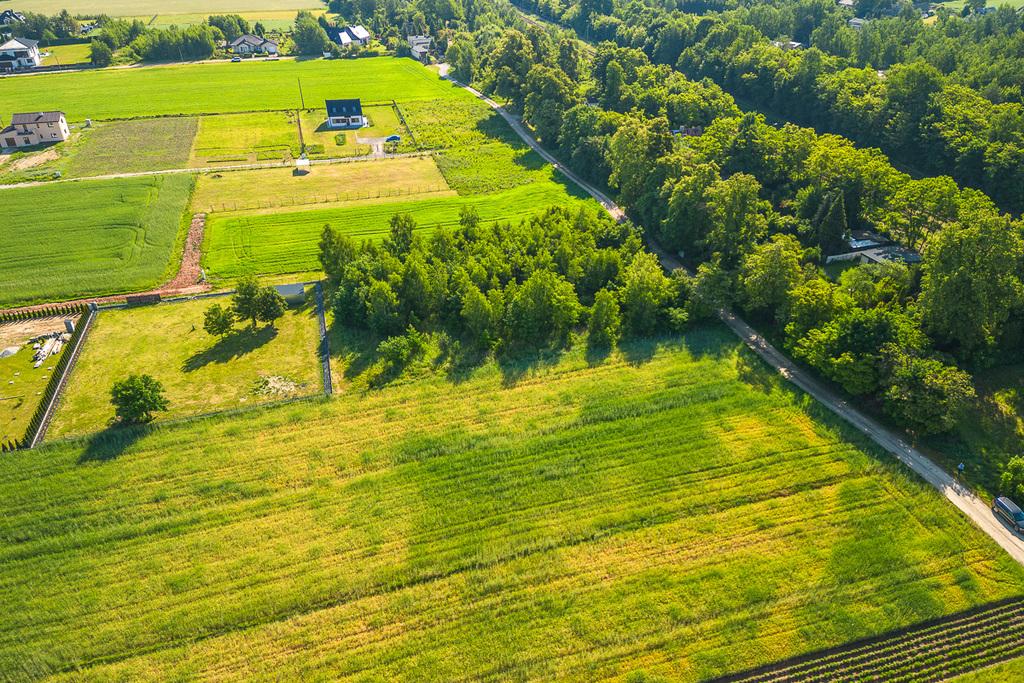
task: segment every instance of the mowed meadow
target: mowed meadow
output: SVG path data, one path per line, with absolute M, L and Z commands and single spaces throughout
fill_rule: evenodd
M 0 192 L 4 207 L 0 229 L 0 306 L 136 291 L 156 286 L 170 273 L 183 213 L 187 206 L 195 179 L 189 175 L 164 175 L 110 180 L 85 181 L 13 188 Z
M 325 99 L 359 97 L 365 103 L 473 97 L 409 58 L 375 57 L 343 60 L 298 60 L 227 62 L 48 74 L 14 79 L 0 79 L 0 99 L 9 111 L 63 110 L 70 121 L 123 118 L 297 109 L 301 106 L 299 78 L 306 107 L 322 107 Z
M 337 397 L 79 442 L 61 442 L 0 460 L 0 605 L 0 678 L 75 680 L 565 680 L 698 680 L 880 632 L 1021 592 L 1024 571 L 936 493 L 896 464 L 865 451 L 835 424 L 818 420 L 816 405 L 787 387 L 722 328 L 699 328 L 681 337 L 632 342 L 603 360 L 576 349 L 560 356 L 486 363 L 466 373 L 422 372 L 380 391 L 349 390 Z

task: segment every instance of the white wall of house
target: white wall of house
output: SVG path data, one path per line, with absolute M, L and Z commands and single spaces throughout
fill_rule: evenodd
M 67 140 L 70 134 L 66 120 L 62 118 L 59 122 L 31 124 L 21 124 L 4 128 L 0 134 L 0 149 L 18 148 L 32 146 L 47 143 L 55 143 Z
M 0 67 L 7 68 L 35 68 L 41 65 L 42 59 L 37 46 L 29 48 L 23 48 L 0 50 Z

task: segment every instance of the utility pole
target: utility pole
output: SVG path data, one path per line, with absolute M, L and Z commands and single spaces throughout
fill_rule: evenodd
M 297 78 L 300 97 L 301 107 L 303 109 L 305 109 L 304 101 L 304 97 L 301 84 L 301 78 Z

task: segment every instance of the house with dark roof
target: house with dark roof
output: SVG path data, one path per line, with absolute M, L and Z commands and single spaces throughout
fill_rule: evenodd
M 25 23 L 25 16 L 21 13 L 11 9 L 7 9 L 0 13 L 0 25 L 4 25 L 9 26 L 18 23 Z
M 371 38 L 369 33 L 362 25 L 342 27 L 331 26 L 324 29 L 331 41 L 343 48 L 349 48 L 353 46 L 363 46 L 369 44 Z
M 63 142 L 68 139 L 70 133 L 64 113 L 59 111 L 49 111 L 47 112 L 17 113 L 12 116 L 11 124 L 0 129 L 0 149 L 14 149 L 49 143 Z
M 329 128 L 359 128 L 367 124 L 363 114 L 360 99 L 335 99 L 326 101 L 327 117 L 327 124 Z
M 0 71 L 14 71 L 20 69 L 36 68 L 40 66 L 42 61 L 38 46 L 38 41 L 25 38 L 12 38 L 0 45 Z
M 278 53 L 278 44 L 274 41 L 251 34 L 245 34 L 230 42 L 229 47 L 232 53 L 240 55 L 245 54 L 269 54 L 273 55 Z

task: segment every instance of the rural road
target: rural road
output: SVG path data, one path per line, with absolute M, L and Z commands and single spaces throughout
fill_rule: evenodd
M 894 456 L 940 492 L 1017 561 L 1024 565 L 1024 540 L 995 517 L 987 503 L 958 482 L 923 453 L 909 444 L 904 438 L 863 413 L 829 389 L 809 373 L 799 367 L 735 314 L 728 311 L 721 311 L 720 318 L 745 344 L 787 380 L 814 398 L 831 411 L 846 421 Z M 518 119 L 506 111 L 498 104 L 475 89 L 448 78 L 485 102 L 501 115 L 527 144 L 560 172 L 597 200 L 616 220 L 625 220 L 625 212 L 606 195 L 596 188 L 579 178 L 539 145 Z M 680 261 L 648 239 L 648 245 L 666 269 L 671 270 L 684 267 Z

